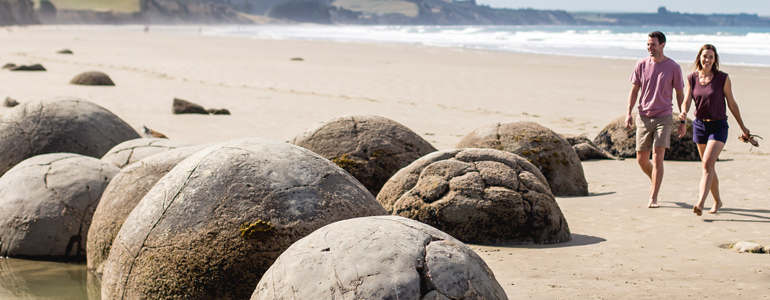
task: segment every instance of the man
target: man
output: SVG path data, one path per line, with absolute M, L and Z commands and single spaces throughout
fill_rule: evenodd
M 636 141 L 637 161 L 644 172 L 651 180 L 650 200 L 649 198 L 648 208 L 657 208 L 658 195 L 663 177 L 663 161 L 666 149 L 670 147 L 670 136 L 674 124 L 672 102 L 672 93 L 675 89 L 678 103 L 677 107 L 681 107 L 684 98 L 683 89 L 684 85 L 681 68 L 675 61 L 665 56 L 663 50 L 666 44 L 666 38 L 663 33 L 656 31 L 649 34 L 647 45 L 649 56 L 637 62 L 633 73 L 630 79 L 632 87 L 628 100 L 628 107 L 625 122 L 626 128 L 630 130 L 634 123 L 632 112 L 638 97 L 639 101 L 638 109 L 639 113 L 635 121 L 637 126 Z M 678 133 L 684 132 L 685 128 L 684 120 L 678 126 Z M 651 152 L 653 162 L 649 161 Z M 641 97 L 638 96 L 641 89 Z

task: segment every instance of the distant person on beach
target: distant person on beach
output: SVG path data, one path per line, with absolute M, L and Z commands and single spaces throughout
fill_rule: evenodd
M 666 37 L 662 32 L 656 31 L 648 34 L 647 49 L 650 56 L 638 61 L 630 78 L 632 85 L 628 100 L 628 106 L 625 121 L 626 128 L 630 130 L 635 122 L 637 127 L 636 136 L 636 147 L 637 161 L 643 171 L 651 180 L 650 198 L 648 204 L 648 208 L 658 208 L 657 202 L 664 172 L 663 163 L 666 149 L 670 147 L 670 136 L 673 126 L 672 94 L 675 89 L 679 108 L 681 107 L 684 97 L 682 90 L 684 85 L 680 66 L 673 60 L 665 56 L 663 52 L 666 42 Z M 635 104 L 639 97 L 638 114 L 636 120 L 631 116 Z M 685 132 L 684 122 L 678 126 L 678 133 Z M 649 160 L 652 151 L 652 162 Z
M 685 100 L 679 116 L 680 123 L 685 121 L 693 99 L 695 104 L 695 119 L 693 123 L 693 140 L 697 145 L 701 157 L 703 170 L 699 188 L 699 199 L 692 211 L 699 216 L 702 215 L 704 204 L 710 190 L 715 202 L 709 213 L 715 214 L 722 205 L 718 185 L 718 180 L 715 169 L 715 164 L 726 142 L 728 134 L 728 125 L 726 111 L 727 106 L 743 132 L 741 139 L 750 142 L 754 145 L 758 145 L 750 133 L 749 129 L 744 126 L 737 103 L 736 103 L 732 93 L 731 81 L 728 74 L 719 70 L 719 56 L 715 47 L 709 43 L 701 47 L 696 57 L 693 67 L 694 72 L 687 76 Z M 680 137 L 685 134 L 681 131 Z

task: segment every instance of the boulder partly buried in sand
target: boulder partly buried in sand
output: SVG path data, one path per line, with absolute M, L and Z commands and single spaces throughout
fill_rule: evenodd
M 73 54 L 73 52 L 69 49 L 63 49 L 56 52 L 58 54 Z
M 506 151 L 522 156 L 538 168 L 548 181 L 551 190 L 555 196 L 588 196 L 587 183 L 579 157 L 571 145 L 555 132 L 534 122 L 514 122 L 512 123 L 495 123 L 478 128 L 461 139 L 455 148 L 488 148 Z
M 14 71 L 46 71 L 46 69 L 40 64 L 35 64 L 31 65 L 22 65 L 10 67 L 9 70 Z
M 100 158 L 117 144 L 127 140 L 139 138 L 138 133 L 121 119 L 107 110 L 89 101 L 71 97 L 60 97 L 41 100 L 25 102 L 15 107 L 0 117 L 0 175 L 25 159 L 40 154 L 64 152 L 75 153 Z
M 112 179 L 102 195 L 100 202 L 94 213 L 87 246 L 87 268 L 101 276 L 104 262 L 108 257 L 112 243 L 125 220 L 138 203 L 158 181 L 180 162 L 195 153 L 211 145 L 184 147 L 156 154 L 141 160 L 124 168 L 116 175 Z
M 119 169 L 92 157 L 69 153 L 55 153 L 35 156 L 20 163 L 0 177 L 0 245 L 0 256 L 4 256 L 54 260 L 62 259 L 73 260 L 85 260 L 85 249 L 92 217 L 103 191 Z
M 96 71 L 90 71 L 79 74 L 73 78 L 70 82 L 70 84 L 81 85 L 104 86 L 114 86 L 115 84 L 108 75 L 102 72 Z
M 531 164 L 523 158 L 508 152 L 490 149 L 458 149 L 435 152 L 421 158 L 396 173 L 384 186 L 377 199 L 390 213 L 419 221 L 435 227 L 464 242 L 486 244 L 546 244 L 563 242 L 571 240 L 568 224 L 549 189 L 545 177 Z
M 507 299 L 505 292 L 486 263 L 467 245 L 436 229 L 416 221 L 394 216 L 383 216 L 351 219 L 327 225 L 295 243 L 281 255 L 260 280 L 250 300 L 299 299 L 480 299 L 498 300 Z
M 598 147 L 590 140 L 584 135 L 577 135 L 579 136 L 564 134 L 560 134 L 573 148 L 581 161 L 595 159 L 608 159 L 623 160 L 623 158 L 616 157 L 607 151 L 602 148 Z
M 146 297 L 168 299 L 243 299 L 252 294 L 258 280 L 278 256 L 294 242 L 322 226 L 344 219 L 386 214 L 385 210 L 355 178 L 324 158 L 308 150 L 283 142 L 260 139 L 242 139 L 211 146 L 194 154 L 181 162 L 155 184 L 129 215 L 114 241 L 103 269 L 102 299 L 138 299 Z
M 615 119 L 606 126 L 597 136 L 594 140 L 594 144 L 598 147 L 603 149 L 615 156 L 625 158 L 636 158 L 636 126 L 635 121 L 631 130 L 625 129 L 625 115 Z M 686 124 L 686 134 L 681 138 L 678 137 L 676 123 L 671 133 L 670 142 L 671 148 L 667 150 L 664 159 L 669 160 L 694 161 L 700 161 L 699 152 L 696 145 L 693 141 L 692 128 L 692 120 L 687 119 Z M 637 113 L 633 113 L 632 117 L 636 120 Z
M 200 105 L 178 98 L 174 98 L 172 106 L 173 106 L 173 114 L 210 114 L 207 110 Z
M 160 138 L 139 138 L 122 142 L 111 149 L 100 159 L 118 167 L 123 168 L 129 165 L 152 155 L 182 147 L 193 146 L 191 144 L 184 142 Z
M 375 197 L 387 180 L 400 169 L 408 165 L 416 159 L 436 150 L 433 146 L 411 130 L 403 125 L 384 117 L 368 115 L 336 118 L 315 125 L 294 138 L 293 144 L 306 148 L 329 159 L 347 171 L 367 187 Z

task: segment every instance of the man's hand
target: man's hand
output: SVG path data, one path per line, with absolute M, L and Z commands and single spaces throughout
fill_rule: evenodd
M 677 130 L 679 138 L 681 138 L 685 135 L 686 131 L 686 124 L 684 123 L 680 123 Z
M 626 114 L 625 125 L 626 129 L 631 130 L 634 124 L 634 121 L 632 115 L 628 114 L 627 116 Z

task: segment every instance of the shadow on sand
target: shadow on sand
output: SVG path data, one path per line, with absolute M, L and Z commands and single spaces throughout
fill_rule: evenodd
M 716 215 L 732 215 L 742 217 L 746 217 L 759 219 L 760 220 L 742 219 L 703 219 L 704 222 L 740 222 L 763 223 L 770 223 L 770 210 L 764 209 L 749 209 L 727 208 L 721 208 Z M 666 206 L 672 208 L 678 208 L 692 210 L 693 206 L 694 205 L 682 202 L 669 202 L 676 205 L 676 207 L 670 206 Z M 714 215 L 706 213 L 710 207 L 705 207 L 703 215 L 705 217 Z M 660 207 L 664 209 L 664 206 Z
M 524 248 L 535 249 L 558 248 L 567 247 L 588 245 L 600 243 L 606 241 L 606 239 L 598 237 L 586 235 L 576 234 L 572 234 L 572 240 L 567 242 L 555 244 L 538 244 L 516 245 L 500 246 L 506 248 Z

